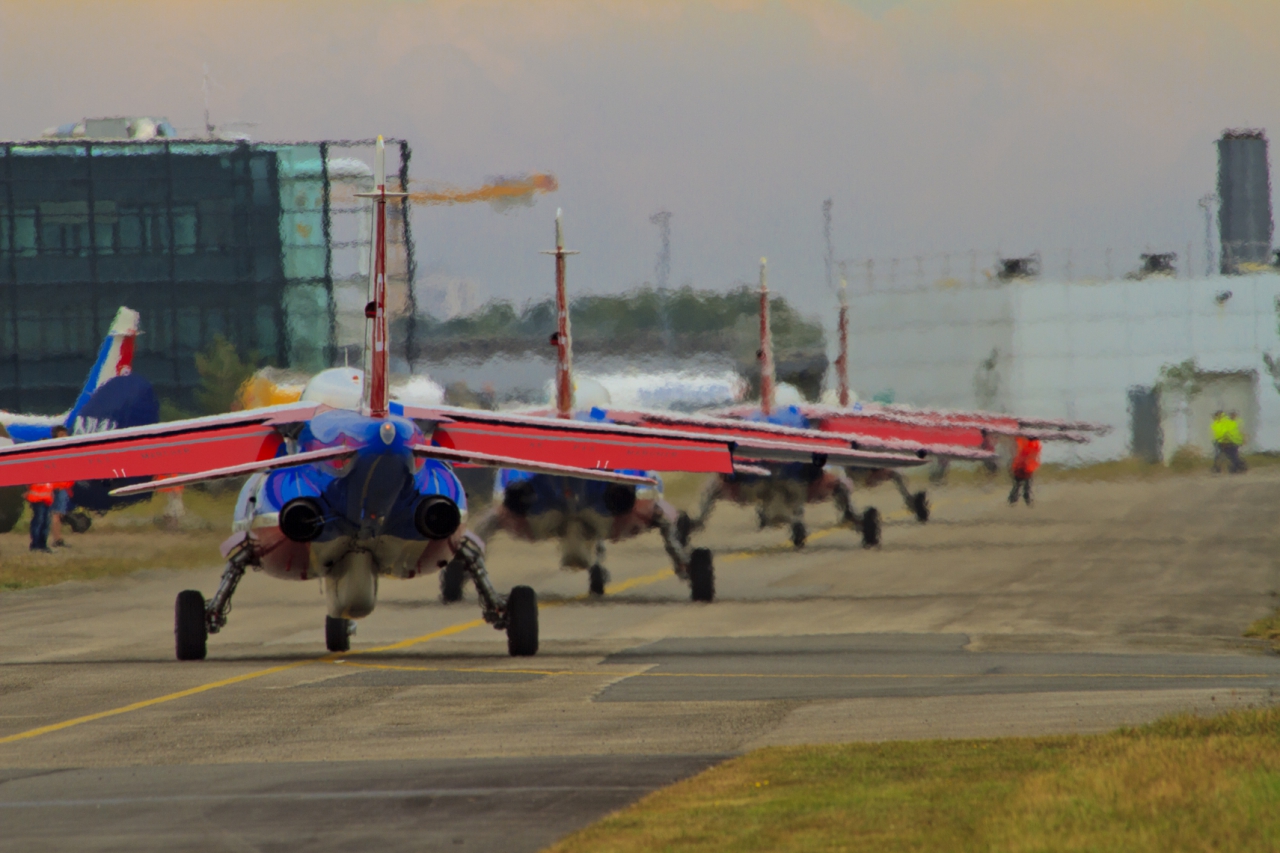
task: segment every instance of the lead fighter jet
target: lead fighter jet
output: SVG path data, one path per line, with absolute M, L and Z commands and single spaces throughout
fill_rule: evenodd
M 237 500 L 232 535 L 221 547 L 227 563 L 218 589 L 208 600 L 197 590 L 180 591 L 175 602 L 175 653 L 181 661 L 206 657 L 208 635 L 225 627 L 234 592 L 249 567 L 286 580 L 321 579 L 326 600 L 325 645 L 334 652 L 348 651 L 353 622 L 374 611 L 380 576 L 413 577 L 443 569 L 465 544 L 466 499 L 450 464 L 457 462 L 642 486 L 655 481 L 613 469 L 656 469 L 725 474 L 734 471 L 735 441 L 714 435 L 400 405 L 389 401 L 386 299 L 386 204 L 402 195 L 386 191 L 384 145 L 379 137 L 376 154 L 372 254 L 362 401 L 356 411 L 315 403 L 299 403 L 0 448 L 0 487 L 50 481 L 162 476 L 166 479 L 115 489 L 116 496 L 229 477 L 250 475 Z M 507 635 L 510 655 L 535 655 L 538 648 L 538 608 L 534 589 L 516 585 L 507 596 L 496 592 L 481 561 L 471 560 L 466 570 L 479 592 L 484 619 Z

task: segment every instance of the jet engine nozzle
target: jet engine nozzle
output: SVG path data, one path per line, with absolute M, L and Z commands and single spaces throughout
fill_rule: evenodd
M 435 540 L 445 539 L 456 532 L 461 523 L 461 513 L 456 503 L 444 496 L 430 496 L 420 501 L 414 513 L 414 521 L 417 531 L 428 539 Z
M 283 505 L 278 516 L 278 525 L 282 533 L 289 539 L 296 542 L 310 542 L 319 536 L 324 526 L 324 514 L 318 503 L 310 498 L 296 498 Z
M 635 486 L 616 483 L 610 483 L 605 489 L 603 496 L 603 502 L 606 509 L 612 516 L 619 516 L 630 512 L 636 504 L 636 490 Z

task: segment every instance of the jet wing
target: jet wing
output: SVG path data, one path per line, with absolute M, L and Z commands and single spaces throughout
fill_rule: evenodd
M 282 428 L 306 421 L 324 407 L 320 404 L 300 403 L 219 415 L 40 441 L 0 448 L 0 486 L 49 482 L 197 473 L 272 459 L 283 441 Z
M 533 473 L 565 476 L 631 485 L 655 485 L 657 481 L 652 477 L 624 474 L 609 470 L 599 470 L 577 467 L 533 462 L 528 459 L 454 450 L 430 445 L 417 445 L 413 449 L 417 456 L 484 467 L 493 467 L 517 469 Z
M 358 453 L 355 448 L 340 446 L 313 451 L 274 457 L 269 459 L 182 475 L 122 487 L 112 490 L 109 494 L 113 496 L 124 496 L 208 481 L 240 476 L 265 471 L 323 461 L 342 462 Z
M 879 437 L 896 437 L 927 443 L 949 443 L 981 448 L 987 435 L 1021 436 L 1046 441 L 1064 441 L 1083 443 L 1090 440 L 1089 434 L 1105 434 L 1111 431 L 1110 425 L 1089 422 L 1028 418 L 993 413 L 914 409 L 876 404 L 862 404 L 854 409 L 809 404 L 799 407 L 801 412 L 822 430 Z M 739 418 L 749 416 L 753 410 L 748 407 L 738 406 L 712 412 L 713 416 Z
M 994 453 L 980 446 L 965 446 L 954 441 L 924 442 L 899 437 L 853 432 L 835 434 L 831 431 L 796 428 L 756 421 L 675 413 L 608 410 L 606 415 L 616 423 L 640 425 L 650 428 L 694 431 L 731 438 L 737 445 L 737 456 L 748 457 L 753 447 L 766 448 L 779 442 L 811 448 L 813 452 L 827 453 L 829 462 L 850 467 L 901 467 L 905 464 L 919 465 L 926 456 L 940 456 L 977 461 L 993 458 Z M 904 458 L 913 459 L 910 463 L 903 463 Z M 768 455 L 756 458 L 770 460 Z
M 442 447 L 587 469 L 631 469 L 732 474 L 735 460 L 789 462 L 800 461 L 880 468 L 922 465 L 922 455 L 862 451 L 841 438 L 816 433 L 801 440 L 795 436 L 753 434 L 718 421 L 705 425 L 640 425 L 571 420 L 446 407 L 426 408 L 404 406 L 404 415 L 426 424 L 423 431 Z
M 445 407 L 429 408 L 404 406 L 405 416 L 419 421 L 434 444 L 446 449 L 520 460 L 526 463 L 547 464 L 582 469 L 624 469 L 682 471 L 697 473 L 732 473 L 733 453 L 729 443 L 714 436 L 685 435 L 606 424 Z

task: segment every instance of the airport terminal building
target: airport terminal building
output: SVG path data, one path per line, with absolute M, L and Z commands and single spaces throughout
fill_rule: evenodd
M 271 364 L 313 370 L 341 361 L 339 348 L 361 340 L 363 316 L 347 318 L 363 305 L 369 241 L 368 203 L 354 194 L 373 187 L 366 142 L 257 143 L 242 139 L 179 139 L 163 120 L 110 119 L 84 122 L 49 139 L 0 143 L 0 409 L 53 413 L 71 404 L 117 308 L 123 304 L 142 313 L 134 368 L 151 380 L 159 396 L 189 406 L 199 381 L 193 357 L 220 335 L 233 342 L 243 357 L 254 352 Z M 411 300 L 412 240 L 407 216 L 392 218 L 392 292 Z M 399 155 L 399 179 L 407 183 L 409 147 L 395 140 L 388 148 Z

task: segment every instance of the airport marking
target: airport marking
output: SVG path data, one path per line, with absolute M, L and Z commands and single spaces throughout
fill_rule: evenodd
M 386 645 L 327 655 L 253 671 L 145 700 L 0 737 L 0 745 L 38 737 L 104 719 L 165 704 L 220 688 L 234 685 L 293 669 L 320 663 L 335 663 L 342 657 L 401 650 L 436 639 L 454 635 L 486 624 L 483 619 L 474 619 L 416 637 Z M 670 568 L 659 572 L 628 579 L 611 586 L 605 594 L 611 595 L 676 577 Z M 778 545 L 720 555 L 720 563 L 734 562 L 793 549 L 789 542 Z M 807 538 L 812 541 L 849 528 L 839 524 L 815 532 Z M 540 603 L 540 609 L 563 605 L 566 601 Z M 590 595 L 582 594 L 567 601 L 586 600 Z M 519 670 L 495 670 L 493 672 L 523 672 Z M 452 671 L 485 671 L 477 669 Z M 833 676 L 812 676 L 828 678 Z
M 632 672 L 485 667 L 438 667 L 365 663 L 336 659 L 328 662 L 341 666 L 374 670 L 484 674 L 510 674 L 620 678 L 689 678 L 712 679 L 823 680 L 849 680 L 1010 679 L 1024 678 L 1033 679 L 1117 679 L 1176 680 L 1254 680 L 1279 678 L 1279 673 L 1236 673 L 1226 674 L 1204 673 L 1120 673 L 1116 672 L 1002 673 L 763 673 L 656 672 L 651 670 L 636 670 Z

